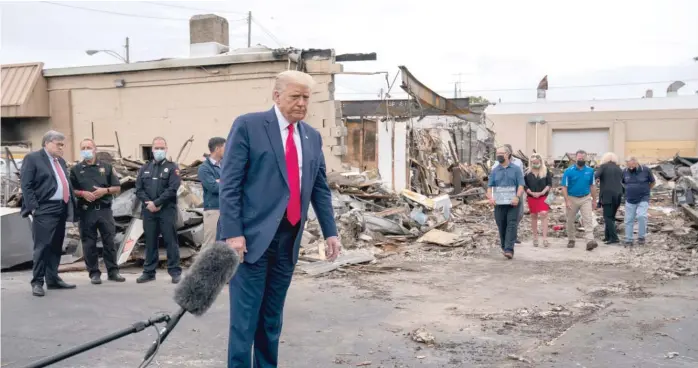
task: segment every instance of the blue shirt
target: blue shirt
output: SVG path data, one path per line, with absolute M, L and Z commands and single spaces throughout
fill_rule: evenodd
M 647 167 L 640 165 L 635 171 L 625 168 L 623 171 L 622 183 L 625 185 L 626 201 L 631 204 L 637 204 L 641 202 L 648 202 L 650 195 L 650 184 L 655 182 L 655 178 L 651 172 Z
M 490 174 L 488 184 L 489 187 L 515 187 L 524 186 L 524 180 L 522 171 L 518 166 L 510 162 L 507 167 L 500 165 L 494 167 Z
M 57 188 L 56 192 L 48 200 L 57 201 L 63 201 L 63 185 L 60 178 L 59 174 L 56 169 L 56 163 L 57 159 L 52 156 L 46 149 L 44 149 L 45 153 L 48 157 L 50 162 L 50 165 L 53 171 L 56 182 Z M 66 177 L 67 182 L 67 178 L 64 171 L 64 177 Z M 58 164 L 60 168 L 60 163 L 58 163 Z
M 574 165 L 565 170 L 561 181 L 561 185 L 567 187 L 567 192 L 569 196 L 578 197 L 583 197 L 590 194 L 590 188 L 594 183 L 594 170 L 590 167 L 586 165 L 581 169 Z
M 199 166 L 198 172 L 198 176 L 202 184 L 204 194 L 203 197 L 203 202 L 204 210 L 219 209 L 220 206 L 219 201 L 219 183 L 215 180 L 220 179 L 221 171 L 220 163 L 208 158 Z

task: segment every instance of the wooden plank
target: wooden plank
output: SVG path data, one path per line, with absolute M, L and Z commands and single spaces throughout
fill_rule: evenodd
M 355 251 L 353 252 L 349 252 L 341 253 L 339 257 L 333 262 L 321 261 L 300 266 L 300 269 L 307 274 L 311 276 L 315 276 L 330 272 L 346 265 L 366 263 L 374 260 L 375 258 L 370 252 Z
M 117 264 L 120 265 L 126 262 L 129 258 L 132 252 L 135 247 L 136 243 L 140 237 L 144 232 L 143 225 L 143 221 L 140 219 L 133 219 L 126 232 L 126 234 L 117 254 L 118 256 Z
M 423 243 L 430 243 L 448 247 L 459 246 L 463 244 L 458 242 L 459 237 L 455 234 L 447 232 L 437 229 L 432 229 L 417 240 L 418 242 Z

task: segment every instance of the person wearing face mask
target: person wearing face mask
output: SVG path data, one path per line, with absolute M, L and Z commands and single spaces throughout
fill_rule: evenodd
M 98 231 L 101 236 L 103 247 L 103 259 L 107 270 L 108 280 L 119 282 L 124 282 L 125 278 L 120 275 L 117 263 L 117 248 L 114 241 L 115 233 L 115 224 L 111 208 L 114 195 L 120 193 L 120 182 L 111 165 L 97 159 L 95 142 L 89 138 L 85 138 L 80 144 L 82 161 L 71 168 L 70 177 L 74 194 L 78 198 L 79 226 L 85 264 L 92 284 L 101 284 L 101 272 L 99 268 L 97 248 L 97 239 Z
M 581 212 L 587 243 L 586 249 L 590 251 L 599 246 L 593 237 L 592 211 L 597 207 L 597 194 L 595 188 L 594 170 L 590 167 L 586 165 L 586 153 L 583 149 L 576 152 L 576 160 L 575 164 L 569 167 L 564 171 L 561 184 L 566 205 L 568 248 L 575 248 L 576 228 L 575 224 L 577 212 Z
M 495 206 L 494 216 L 499 231 L 501 247 L 504 255 L 507 259 L 512 259 L 514 255 L 514 246 L 517 238 L 518 218 L 518 207 L 523 206 L 520 201 L 524 188 L 524 179 L 521 170 L 511 162 L 511 150 L 505 146 L 497 148 L 496 154 L 496 158 L 499 164 L 491 172 L 489 176 L 488 189 L 487 196 L 491 204 Z
M 638 245 L 644 245 L 647 231 L 647 224 L 650 193 L 655 184 L 655 179 L 648 167 L 640 165 L 634 156 L 631 156 L 626 159 L 626 167 L 623 171 L 622 182 L 625 187 L 626 198 L 625 209 L 625 237 L 624 246 L 633 246 L 633 231 L 635 219 L 637 219 L 638 225 Z
M 177 191 L 181 182 L 178 165 L 166 159 L 167 151 L 167 144 L 165 139 L 161 137 L 155 137 L 152 144 L 153 159 L 140 168 L 136 182 L 136 196 L 142 203 L 142 213 L 146 247 L 144 267 L 143 274 L 136 279 L 137 283 L 143 283 L 155 280 L 155 276 L 159 258 L 158 247 L 158 237 L 162 235 L 167 251 L 167 267 L 173 283 L 178 283 L 181 279 L 180 255 L 176 229 L 177 211 Z
M 526 175 L 525 174 L 524 165 L 522 161 L 518 158 L 512 155 L 510 158 L 512 164 L 513 164 L 521 170 L 522 176 Z M 524 206 L 518 206 L 517 221 L 517 225 L 519 227 L 524 215 Z M 511 152 L 513 153 L 513 148 L 511 144 L 504 144 L 503 146 L 507 148 Z M 500 164 L 497 160 L 491 167 L 491 171 Z M 519 202 L 522 203 L 525 195 L 525 190 L 522 195 L 519 199 Z M 516 244 L 520 244 L 522 242 L 517 238 L 515 241 Z
M 524 179 L 527 196 L 527 201 L 531 216 L 531 225 L 533 236 L 533 246 L 538 247 L 538 220 L 540 217 L 543 242 L 544 247 L 550 246 L 547 239 L 548 223 L 548 215 L 550 208 L 546 201 L 547 196 L 552 187 L 552 173 L 548 170 L 540 154 L 534 153 L 529 157 L 530 166 Z

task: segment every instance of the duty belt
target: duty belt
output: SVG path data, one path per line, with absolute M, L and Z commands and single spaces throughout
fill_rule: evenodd
M 111 204 L 84 204 L 81 206 L 83 210 L 98 210 L 107 209 L 111 208 Z

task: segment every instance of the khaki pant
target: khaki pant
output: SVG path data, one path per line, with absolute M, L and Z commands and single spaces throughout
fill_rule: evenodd
M 575 222 L 577 213 L 581 211 L 581 215 L 585 234 L 584 238 L 588 241 L 593 240 L 593 231 L 594 225 L 592 221 L 592 198 L 590 194 L 584 197 L 576 197 L 568 196 L 571 207 L 571 209 L 567 209 L 566 215 L 567 219 L 567 230 L 568 240 L 575 240 L 576 234 L 576 229 Z
M 204 210 L 204 240 L 202 246 L 213 244 L 216 240 L 217 226 L 220 214 L 220 210 L 214 209 L 216 210 Z

